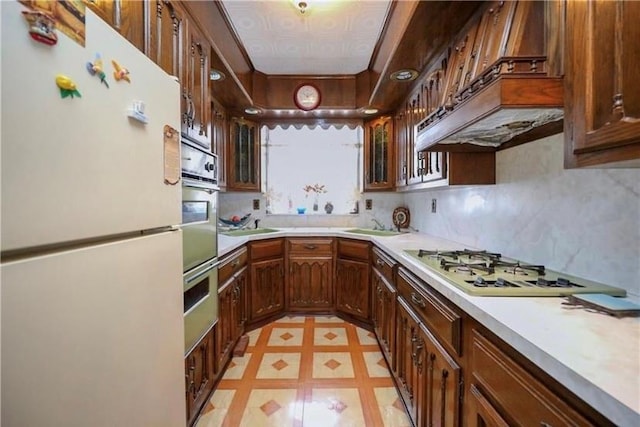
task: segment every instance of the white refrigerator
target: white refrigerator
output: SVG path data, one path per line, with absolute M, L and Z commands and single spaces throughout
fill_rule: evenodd
M 180 130 L 179 84 L 87 9 L 85 47 L 57 31 L 58 41 L 53 47 L 33 40 L 28 33 L 29 27 L 21 12 L 27 9 L 19 3 L 1 1 L 1 239 L 1 423 L 3 427 L 44 426 L 134 426 L 173 427 L 185 425 L 183 300 L 182 279 L 181 187 L 175 180 L 175 167 L 179 178 L 179 145 L 164 142 L 165 125 Z M 81 96 L 63 98 L 55 82 L 59 73 L 73 79 Z M 88 71 L 86 64 L 94 61 L 98 53 L 103 61 L 106 84 Z M 129 70 L 130 82 L 115 79 L 111 59 Z M 143 102 L 146 124 L 128 116 L 135 102 Z

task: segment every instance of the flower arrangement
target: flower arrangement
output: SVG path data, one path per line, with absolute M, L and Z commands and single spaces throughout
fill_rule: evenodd
M 307 196 L 312 192 L 318 194 L 323 193 L 327 193 L 327 190 L 325 189 L 325 185 L 321 185 L 316 183 L 317 184 L 311 185 L 305 185 L 303 188 Z

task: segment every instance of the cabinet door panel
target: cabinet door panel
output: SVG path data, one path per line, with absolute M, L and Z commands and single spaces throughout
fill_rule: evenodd
M 311 310 L 315 309 L 326 310 L 332 308 L 333 304 L 333 288 L 332 284 L 333 270 L 333 261 L 332 257 L 289 257 L 289 308 L 294 309 L 307 309 Z
M 567 37 L 565 63 L 567 68 L 565 76 L 565 134 L 566 153 L 565 166 L 571 167 L 607 164 L 640 167 L 640 92 L 637 86 L 637 71 L 640 66 L 640 52 L 637 47 L 637 42 L 640 38 L 640 28 L 635 17 L 640 14 L 640 3 L 631 1 L 573 1 L 567 2 Z
M 338 259 L 336 265 L 336 306 L 337 310 L 353 315 L 363 320 L 369 320 L 369 308 L 370 304 L 369 299 L 369 264 L 365 262 Z
M 229 160 L 227 166 L 227 189 L 238 191 L 260 191 L 260 145 L 258 128 L 256 124 L 239 118 L 232 118 L 230 122 L 230 143 L 228 152 L 229 156 Z
M 183 65 L 183 49 L 185 28 L 186 24 L 185 17 L 185 13 L 178 2 L 165 0 L 157 0 L 153 3 L 155 8 L 149 6 L 149 26 L 148 39 L 146 45 L 146 53 L 149 58 L 161 67 L 164 71 L 173 76 L 177 76 L 184 88 L 184 76 L 182 75 Z
M 283 274 L 284 260 L 281 258 L 262 261 L 252 262 L 251 267 L 251 285 L 250 306 L 250 320 L 253 321 L 281 311 L 284 307 L 284 279 Z
M 365 191 L 370 190 L 387 190 L 392 189 L 394 184 L 393 161 L 394 144 L 393 141 L 395 134 L 393 130 L 393 117 L 382 117 L 366 123 L 365 124 L 365 142 L 364 147 L 365 167 L 364 176 L 365 180 L 364 187 Z

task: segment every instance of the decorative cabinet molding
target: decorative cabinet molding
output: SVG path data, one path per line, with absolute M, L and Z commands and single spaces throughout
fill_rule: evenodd
M 567 13 L 565 62 L 566 66 L 565 121 L 565 167 L 599 166 L 640 167 L 640 92 L 637 79 L 640 60 L 638 45 L 640 38 L 640 27 L 636 19 L 640 14 L 640 3 L 633 1 L 613 1 L 571 0 L 566 3 Z

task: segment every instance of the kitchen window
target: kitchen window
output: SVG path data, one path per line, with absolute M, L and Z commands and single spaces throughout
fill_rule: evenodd
M 347 214 L 357 211 L 357 202 L 360 198 L 362 169 L 362 126 L 353 127 L 332 125 L 326 128 L 319 126 L 305 126 L 300 127 L 290 126 L 277 126 L 271 130 L 265 126 L 261 131 L 263 184 L 266 200 L 267 214 Z

